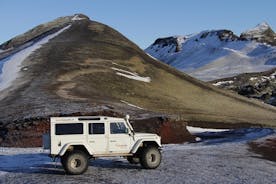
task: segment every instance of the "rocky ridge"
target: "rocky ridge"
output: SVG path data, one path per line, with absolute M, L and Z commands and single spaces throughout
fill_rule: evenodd
M 276 69 L 274 69 L 269 71 L 258 73 L 252 73 L 242 74 L 234 77 L 228 78 L 213 81 L 209 82 L 220 88 L 230 90 L 246 97 L 251 98 L 257 99 L 261 101 L 271 105 L 276 106 Z

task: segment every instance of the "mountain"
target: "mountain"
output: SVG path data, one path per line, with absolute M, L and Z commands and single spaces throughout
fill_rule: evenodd
M 118 32 L 106 25 L 91 20 L 85 15 L 78 14 L 72 16 L 62 17 L 48 23 L 40 25 L 23 34 L 16 37 L 1 45 L 0 61 L 1 65 L 0 84 L 0 144 L 7 141 L 22 142 L 28 136 L 33 138 L 24 142 L 31 143 L 48 128 L 48 116 L 96 114 L 117 115 L 131 114 L 132 119 L 152 118 L 156 117 L 165 118 L 160 125 L 168 126 L 166 117 L 170 118 L 175 122 L 170 129 L 172 135 L 176 131 L 184 131 L 177 126 L 179 121 L 191 123 L 200 123 L 206 125 L 222 126 L 226 124 L 250 125 L 276 126 L 276 108 L 242 97 L 200 81 L 189 76 L 149 56 L 141 49 Z
M 201 80 L 207 81 L 234 76 L 243 73 L 267 71 L 275 67 L 276 63 L 276 35 L 267 23 L 262 23 L 256 27 L 243 33 L 239 36 L 235 35 L 231 30 L 219 30 L 203 31 L 199 33 L 185 36 L 177 36 L 157 39 L 153 44 L 148 47 L 145 51 L 152 56 L 192 76 Z

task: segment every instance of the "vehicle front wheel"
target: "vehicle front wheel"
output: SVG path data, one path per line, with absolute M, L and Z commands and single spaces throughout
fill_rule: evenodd
M 76 150 L 67 154 L 66 156 L 62 161 L 65 170 L 67 174 L 77 175 L 80 174 L 84 173 L 87 170 L 88 166 L 89 159 L 87 154 L 82 151 L 78 150 Z
M 128 160 L 130 164 L 139 164 L 140 163 L 140 159 L 137 157 L 128 156 L 127 159 Z
M 161 161 L 161 154 L 158 148 L 156 147 L 146 147 L 148 148 L 144 148 L 141 155 L 140 162 L 143 167 L 147 169 L 154 169 L 158 167 L 160 165 Z

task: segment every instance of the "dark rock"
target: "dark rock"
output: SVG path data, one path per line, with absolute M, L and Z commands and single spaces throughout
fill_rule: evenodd
M 177 38 L 173 37 L 166 37 L 164 38 L 160 38 L 156 40 L 153 44 L 154 45 L 162 45 L 163 47 L 169 45 L 177 45 Z
M 238 39 L 238 35 L 237 37 L 232 31 L 228 30 L 220 30 L 216 32 L 218 33 L 217 34 L 220 40 L 223 41 L 231 41 L 229 40 L 233 41 Z
M 238 91 L 238 94 L 246 96 L 252 95 L 256 93 L 254 86 L 250 85 L 244 85 L 240 87 Z
M 275 88 L 272 92 L 271 96 L 274 97 L 276 97 L 276 90 Z
M 270 94 L 269 93 L 265 93 L 261 95 L 260 99 L 264 101 L 269 99 L 270 98 Z
M 158 49 L 159 47 L 163 48 L 169 46 L 175 47 L 175 48 L 174 52 L 178 52 L 181 51 L 182 45 L 181 47 L 181 43 L 179 43 L 177 37 L 167 37 L 163 38 L 160 38 L 156 40 L 153 44 L 154 45 L 158 45 Z M 170 51 L 167 52 L 170 53 Z M 156 52 L 158 51 L 157 49 Z
M 208 36 L 214 36 L 214 35 L 218 36 L 218 38 L 222 41 L 231 41 L 238 40 L 239 38 L 239 37 L 235 35 L 232 31 L 223 29 L 224 30 L 218 30 L 210 31 L 202 33 L 203 34 L 199 37 L 202 39 L 206 38 Z

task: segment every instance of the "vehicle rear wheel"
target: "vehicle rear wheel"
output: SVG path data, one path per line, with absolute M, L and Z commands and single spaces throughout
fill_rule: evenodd
M 147 147 L 142 150 L 141 159 L 140 157 L 140 162 L 143 167 L 147 169 L 154 169 L 158 167 L 160 165 L 161 161 L 161 157 L 162 157 L 160 152 L 158 148 L 153 146 L 149 147 Z
M 128 156 L 127 159 L 128 160 L 130 164 L 139 164 L 140 163 L 140 159 L 138 157 Z
M 80 174 L 84 173 L 87 170 L 88 166 L 89 158 L 88 160 L 88 155 L 82 151 L 78 150 L 74 150 L 66 155 L 64 159 L 60 162 L 64 164 L 64 168 L 67 174 L 77 175 Z

